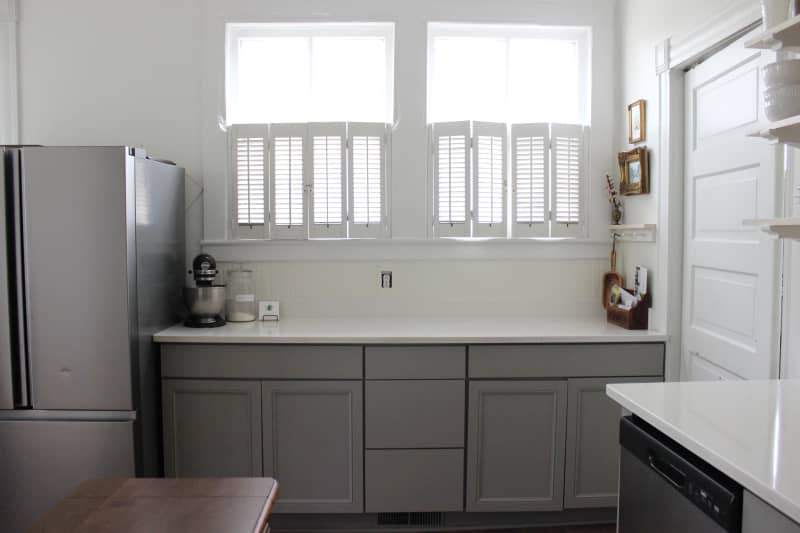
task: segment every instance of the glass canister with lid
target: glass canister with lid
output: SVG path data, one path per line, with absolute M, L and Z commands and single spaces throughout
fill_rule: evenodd
M 226 309 L 227 322 L 246 322 L 255 321 L 257 314 L 257 305 L 255 295 L 255 285 L 252 270 L 232 270 L 227 272 L 227 286 Z

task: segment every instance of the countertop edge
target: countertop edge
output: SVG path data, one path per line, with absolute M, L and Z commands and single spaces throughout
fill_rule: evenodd
M 783 497 L 771 487 L 765 485 L 742 469 L 720 456 L 712 450 L 707 448 L 695 440 L 687 433 L 674 426 L 617 390 L 614 385 L 606 385 L 606 395 L 620 405 L 674 440 L 684 447 L 733 479 L 743 487 L 794 521 L 800 523 L 800 505 Z
M 389 336 L 369 337 L 336 337 L 322 336 L 286 337 L 254 336 L 194 336 L 163 334 L 153 335 L 153 342 L 161 344 L 389 344 L 428 345 L 437 344 L 441 345 L 452 344 L 575 344 L 647 343 L 663 343 L 668 341 L 668 335 L 654 333 L 647 335 L 625 335 L 621 336 L 611 335 L 566 336 L 496 337 L 393 337 Z

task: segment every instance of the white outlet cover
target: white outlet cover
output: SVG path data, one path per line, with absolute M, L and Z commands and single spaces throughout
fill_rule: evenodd
M 258 307 L 259 311 L 259 319 L 263 321 L 264 320 L 270 320 L 275 321 L 279 320 L 279 301 L 259 301 Z

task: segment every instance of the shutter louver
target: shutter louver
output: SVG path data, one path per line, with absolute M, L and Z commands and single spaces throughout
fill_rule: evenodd
M 552 236 L 574 236 L 582 233 L 583 209 L 583 190 L 585 149 L 584 138 L 584 128 L 578 125 L 558 124 L 551 124 L 551 153 L 552 191 L 551 208 L 553 212 L 552 220 L 553 224 Z
M 310 197 L 311 205 L 309 212 L 312 218 L 309 228 L 309 237 L 346 237 L 344 193 L 346 128 L 344 123 L 313 123 L 308 125 L 312 152 L 312 189 Z
M 348 123 L 348 132 L 350 156 L 349 162 L 350 216 L 350 237 L 378 237 L 385 235 L 386 205 L 386 173 L 385 148 L 386 144 L 387 126 L 381 123 Z
M 434 192 L 435 230 L 439 236 L 469 236 L 470 232 L 469 202 L 470 184 L 470 122 L 453 122 L 451 123 L 438 123 L 433 125 L 434 151 Z
M 550 141 L 549 134 L 549 124 L 516 124 L 511 126 L 512 152 L 512 190 L 513 216 L 512 237 L 544 237 L 548 235 L 549 224 L 548 209 L 549 187 L 549 168 L 548 153 Z
M 266 210 L 267 132 L 266 125 L 236 125 L 230 129 L 231 161 L 231 172 L 233 176 L 234 216 L 234 236 L 241 237 L 266 238 Z
M 285 124 L 270 126 L 271 150 L 271 234 L 277 238 L 302 238 L 306 237 L 305 210 L 305 190 L 308 152 L 307 147 L 307 125 L 289 125 Z
M 499 123 L 474 122 L 473 127 L 473 146 L 474 196 L 473 203 L 475 210 L 475 236 L 506 236 L 506 196 L 505 191 L 506 176 L 505 172 L 506 158 L 507 125 Z

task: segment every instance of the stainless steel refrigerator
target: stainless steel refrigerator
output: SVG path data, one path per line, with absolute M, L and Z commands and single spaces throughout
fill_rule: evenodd
M 125 147 L 1 147 L 0 176 L 0 300 L 0 529 L 13 532 L 24 528 L 83 479 L 161 474 L 161 454 L 158 353 L 151 340 L 152 333 L 180 319 L 184 263 L 184 169 L 150 159 L 141 151 Z

